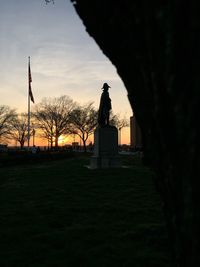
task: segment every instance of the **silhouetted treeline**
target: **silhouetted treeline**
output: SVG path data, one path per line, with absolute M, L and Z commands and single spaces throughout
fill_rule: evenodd
M 98 112 L 91 102 L 81 105 L 73 100 L 68 96 L 64 95 L 64 96 L 49 98 L 43 98 L 40 103 L 34 105 L 31 113 L 30 124 L 30 134 L 34 140 L 36 136 L 46 140 L 49 147 L 58 147 L 60 136 L 77 135 L 81 140 L 85 151 L 86 151 L 86 143 L 90 135 L 92 135 L 97 124 L 97 116 Z M 4 105 L 0 106 L 0 143 L 7 143 L 12 142 L 19 143 L 22 149 L 23 148 L 28 139 L 28 113 L 22 113 L 18 114 L 16 110 Z M 120 115 L 118 114 L 111 113 L 110 123 L 120 129 L 128 126 L 126 118 L 120 119 Z

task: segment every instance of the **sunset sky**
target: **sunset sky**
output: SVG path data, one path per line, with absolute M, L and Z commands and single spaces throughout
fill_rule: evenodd
M 102 52 L 94 41 L 87 33 L 84 26 L 75 11 L 69 0 L 56 0 L 54 5 L 50 4 L 46 5 L 44 0 L 0 0 L 0 58 L 1 62 L 0 67 L 0 92 L 1 98 L 0 105 L 8 105 L 15 108 L 20 112 L 27 111 L 27 82 L 28 78 L 27 74 L 28 56 L 31 56 L 32 89 L 36 104 L 44 97 L 58 97 L 62 95 L 68 95 L 75 101 L 82 103 L 93 101 L 95 106 L 98 108 L 102 85 L 105 81 L 112 87 L 110 90 L 110 96 L 112 100 L 112 108 L 114 113 L 120 113 L 122 118 L 125 115 L 128 119 L 132 114 L 131 108 L 128 101 L 126 89 L 117 73 L 115 68 Z M 122 134 L 122 143 L 130 143 L 129 136 L 129 129 L 125 129 Z

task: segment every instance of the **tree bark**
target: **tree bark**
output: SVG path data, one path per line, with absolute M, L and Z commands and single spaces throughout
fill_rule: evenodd
M 53 137 L 51 135 L 50 144 L 51 150 L 53 147 Z
M 59 136 L 56 136 L 55 139 L 55 146 L 57 149 L 58 145 L 58 140 Z
M 198 11 L 198 1 L 193 0 L 188 2 L 184 0 L 164 1 L 128 0 L 122 1 L 108 0 L 84 0 L 86 1 L 76 0 L 75 8 L 85 24 L 87 30 L 115 66 L 127 89 L 130 102 L 142 131 L 144 146 L 145 161 L 156 169 L 157 174 L 156 185 L 161 195 L 164 205 L 164 209 L 175 262 L 177 266 L 188 267 L 200 265 L 200 254 L 198 250 L 200 246 L 200 189 L 197 178 L 200 173 L 200 141 L 199 137 L 200 131 L 200 116 L 198 110 L 200 99 L 199 89 L 200 85 L 200 21 Z
M 86 141 L 83 139 L 82 138 L 83 142 L 84 151 L 86 154 L 87 150 L 86 145 Z
M 24 141 L 22 142 L 20 142 L 20 148 L 22 149 L 24 146 Z

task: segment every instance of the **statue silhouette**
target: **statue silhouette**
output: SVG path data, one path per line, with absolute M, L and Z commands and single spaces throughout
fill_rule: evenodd
M 109 120 L 110 110 L 112 109 L 111 104 L 111 100 L 108 92 L 109 88 L 112 88 L 106 83 L 104 83 L 102 89 L 103 89 L 103 93 L 102 91 L 100 102 L 98 114 L 98 123 L 100 127 L 104 126 L 109 125 Z

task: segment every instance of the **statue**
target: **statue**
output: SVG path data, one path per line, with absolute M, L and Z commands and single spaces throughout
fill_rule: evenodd
M 106 83 L 104 83 L 102 89 L 103 89 L 103 93 L 102 91 L 100 102 L 98 114 L 98 123 L 100 127 L 104 126 L 109 125 L 109 120 L 110 110 L 112 109 L 111 104 L 111 100 L 108 92 L 109 88 L 112 88 Z
M 109 118 L 111 107 L 111 100 L 108 91 L 110 87 L 107 83 L 104 83 L 102 87 L 103 91 L 101 95 L 99 108 L 98 115 L 98 125 L 94 132 L 94 153 L 92 157 L 91 156 L 90 167 L 91 169 L 104 168 L 117 168 L 121 167 L 121 162 L 118 153 L 118 131 L 116 127 L 109 125 Z

